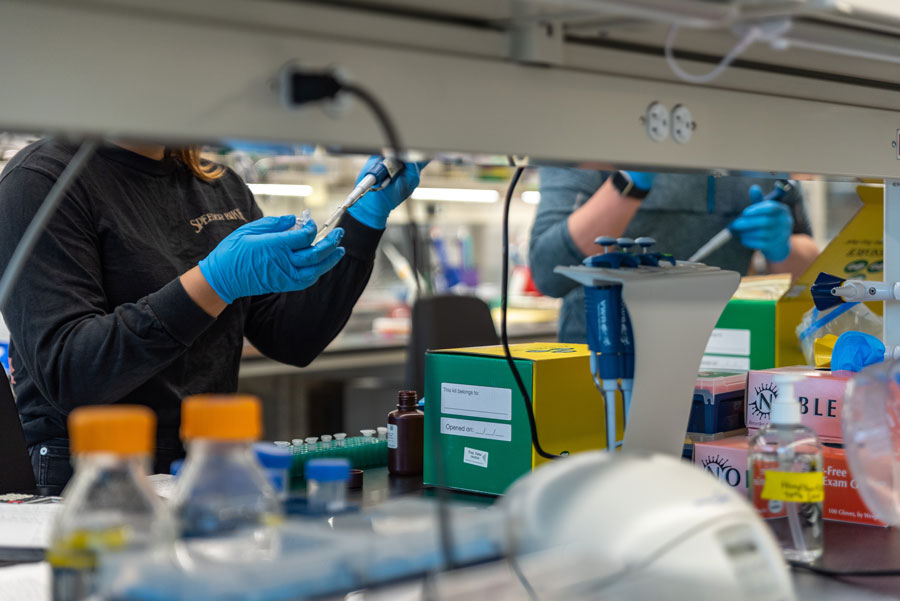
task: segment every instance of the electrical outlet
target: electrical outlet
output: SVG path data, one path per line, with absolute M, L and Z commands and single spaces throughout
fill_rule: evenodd
M 666 106 L 659 102 L 654 101 L 647 107 L 644 118 L 646 126 L 647 133 L 651 140 L 658 142 L 665 140 L 668 136 L 669 132 L 669 112 Z
M 673 109 L 671 115 L 671 132 L 673 140 L 683 144 L 689 142 L 692 136 L 693 131 L 695 127 L 690 110 L 685 105 L 676 105 Z

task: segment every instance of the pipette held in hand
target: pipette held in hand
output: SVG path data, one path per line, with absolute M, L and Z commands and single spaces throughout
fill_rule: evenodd
M 394 158 L 385 158 L 376 164 L 366 172 L 359 182 L 346 198 L 337 208 L 320 228 L 314 243 L 320 241 L 338 222 L 350 207 L 371 190 L 377 191 L 387 186 L 406 168 L 403 162 Z
M 687 260 L 690 262 L 701 262 L 714 252 L 730 241 L 733 237 L 730 223 L 729 226 L 723 229 L 711 238 Z M 781 201 L 792 188 L 790 182 L 778 180 L 770 193 L 765 196 L 763 200 L 770 200 Z

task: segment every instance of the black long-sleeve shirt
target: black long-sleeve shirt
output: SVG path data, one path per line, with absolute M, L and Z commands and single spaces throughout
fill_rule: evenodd
M 263 215 L 248 188 L 231 169 L 222 178 L 206 182 L 194 176 L 186 166 L 168 157 L 160 162 L 111 145 L 100 148 L 69 190 L 37 244 L 2 311 L 11 335 L 11 356 L 18 407 L 29 446 L 55 438 L 67 438 L 66 419 L 72 408 L 87 404 L 134 403 L 151 407 L 158 415 L 158 446 L 179 450 L 180 400 L 195 393 L 235 392 L 244 335 L 266 356 L 293 365 L 305 366 L 340 332 L 368 280 L 381 233 L 347 216 L 343 218 L 345 258 L 306 291 L 238 299 L 214 319 L 189 298 L 178 277 L 199 262 L 232 230 Z M 0 175 L 0 265 L 5 266 L 39 206 L 75 152 L 76 147 L 43 140 L 19 152 Z

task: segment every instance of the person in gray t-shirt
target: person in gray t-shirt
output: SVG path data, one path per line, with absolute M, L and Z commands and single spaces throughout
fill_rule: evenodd
M 740 232 L 729 242 L 704 260 L 708 264 L 747 274 L 753 250 L 760 250 L 766 258 L 771 273 L 791 273 L 795 278 L 800 276 L 818 255 L 799 190 L 793 188 L 781 202 L 770 201 L 756 202 L 773 188 L 774 180 L 735 177 L 715 178 L 703 175 L 655 174 L 636 172 L 619 172 L 614 177 L 609 172 L 561 168 L 540 168 L 541 198 L 530 239 L 530 261 L 534 282 L 543 294 L 554 297 L 565 297 L 559 320 L 559 341 L 586 343 L 586 332 L 583 287 L 574 281 L 552 272 L 556 265 L 579 265 L 585 257 L 603 251 L 593 243 L 597 236 L 654 237 L 657 242 L 656 250 L 672 253 L 677 259 L 686 260 L 710 238 L 739 217 Z M 753 184 L 761 187 L 751 193 Z

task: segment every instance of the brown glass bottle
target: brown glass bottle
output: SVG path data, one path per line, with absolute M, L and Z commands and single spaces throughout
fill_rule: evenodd
M 423 472 L 423 463 L 424 414 L 417 409 L 417 395 L 415 391 L 400 391 L 398 395 L 398 402 L 397 409 L 388 414 L 388 469 L 391 474 L 402 475 L 417 475 Z

